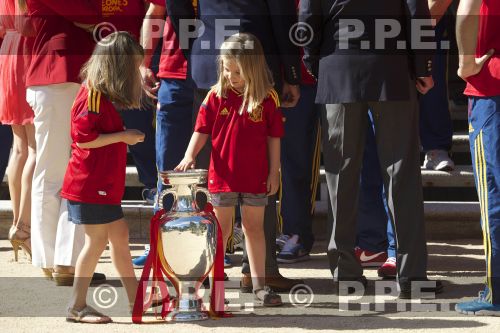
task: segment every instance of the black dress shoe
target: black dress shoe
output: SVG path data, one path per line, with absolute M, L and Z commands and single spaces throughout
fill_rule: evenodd
M 437 294 L 442 293 L 443 289 L 443 283 L 439 280 L 420 279 L 414 280 L 404 283 L 400 283 L 400 290 L 399 299 L 418 299 L 424 296 L 427 298 L 432 297 L 432 295 L 424 295 L 427 294 Z
M 91 284 L 100 284 L 105 282 L 106 281 L 106 277 L 105 274 L 101 273 L 94 273 L 91 282 Z
M 362 275 L 363 276 L 361 276 L 357 278 L 343 278 L 336 281 L 335 286 L 335 291 L 338 295 L 340 294 L 340 290 L 339 290 L 342 285 L 344 282 L 346 287 L 347 285 L 347 294 L 353 294 L 356 292 L 356 288 L 354 285 L 350 286 L 348 282 L 356 282 L 361 283 L 364 289 L 366 290 L 368 283 L 368 281 L 366 277 Z

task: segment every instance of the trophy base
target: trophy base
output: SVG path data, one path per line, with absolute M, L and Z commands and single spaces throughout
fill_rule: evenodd
M 208 319 L 208 315 L 206 313 L 197 311 L 185 311 L 173 310 L 167 317 L 167 321 L 182 322 L 199 321 L 206 320 Z

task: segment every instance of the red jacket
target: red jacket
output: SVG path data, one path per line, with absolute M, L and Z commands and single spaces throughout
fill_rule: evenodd
M 28 13 L 31 18 L 36 31 L 36 35 L 33 50 L 32 62 L 27 74 L 27 86 L 35 86 L 71 82 L 80 83 L 79 73 L 82 66 L 89 58 L 95 45 L 92 34 L 74 25 L 73 22 L 95 24 L 100 21 L 100 8 L 96 6 L 96 2 L 91 0 L 27 0 Z

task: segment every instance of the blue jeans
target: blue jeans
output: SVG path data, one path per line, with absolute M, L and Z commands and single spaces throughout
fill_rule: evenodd
M 434 56 L 432 74 L 434 81 L 434 87 L 426 94 L 420 96 L 420 134 L 421 144 L 424 151 L 438 149 L 447 151 L 451 149 L 453 132 L 451 116 L 449 111 L 447 77 L 447 64 L 448 50 L 442 50 L 438 48 Z M 444 16 L 435 28 L 436 38 L 436 42 L 439 44 L 445 35 L 448 27 L 448 18 Z
M 155 163 L 155 131 L 153 125 L 154 110 L 144 110 L 124 110 L 120 112 L 125 126 L 129 129 L 137 129 L 145 134 L 144 142 L 129 146 L 129 150 L 134 160 L 138 173 L 140 182 L 150 189 L 156 187 L 157 179 L 157 173 Z
M 156 116 L 156 163 L 158 171 L 163 171 L 172 170 L 183 158 L 192 134 L 193 124 L 193 110 L 194 82 L 189 78 L 185 80 L 179 79 L 162 79 L 160 88 L 158 94 L 158 98 L 160 106 Z M 165 188 L 160 178 L 157 185 L 159 193 Z
M 500 304 L 500 167 L 500 96 L 486 98 L 470 97 L 469 106 L 469 140 L 474 174 L 481 210 L 481 223 L 485 248 L 486 278 L 486 300 L 494 304 Z
M 365 250 L 373 252 L 382 252 L 387 251 L 388 257 L 396 257 L 396 244 L 392 225 L 389 216 L 386 198 L 375 139 L 375 135 L 371 116 L 367 116 L 369 117 L 360 183 L 359 207 L 358 209 L 357 246 Z
M 319 170 L 319 163 L 317 163 L 320 142 L 317 136 L 318 132 L 319 118 L 318 108 L 315 104 L 316 85 L 301 85 L 301 96 L 297 105 L 292 108 L 282 108 L 281 110 L 286 120 L 284 124 L 285 134 L 281 141 L 281 165 L 282 189 L 280 193 L 279 219 L 282 220 L 283 233 L 291 235 L 295 234 L 299 235 L 300 241 L 306 251 L 310 251 L 314 241 L 312 230 L 312 212 L 317 186 Z
M 3 180 L 8 163 L 13 141 L 13 136 L 11 128 L 9 125 L 0 125 L 0 178 L 0 182 Z

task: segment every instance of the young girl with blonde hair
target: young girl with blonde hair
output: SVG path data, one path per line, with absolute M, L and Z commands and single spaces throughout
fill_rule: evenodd
M 110 35 L 98 43 L 91 58 L 83 67 L 81 76 L 84 81 L 73 105 L 71 117 L 72 155 L 66 173 L 61 195 L 68 200 L 68 217 L 71 222 L 82 225 L 85 233 L 85 246 L 77 258 L 74 284 L 66 319 L 71 322 L 108 323 L 111 319 L 86 305 L 86 294 L 99 258 L 109 242 L 112 260 L 120 276 L 128 296 L 129 304 L 133 304 L 138 285 L 131 262 L 128 227 L 123 217 L 121 201 L 124 192 L 127 151 L 127 145 L 134 145 L 144 140 L 144 134 L 136 130 L 126 130 L 117 109 L 137 108 L 140 103 L 142 88 L 139 68 L 145 52 L 128 32 L 118 32 Z
M 247 33 L 230 36 L 222 45 L 219 60 L 219 78 L 217 84 L 213 86 L 199 110 L 194 132 L 184 158 L 175 169 L 185 171 L 195 166 L 195 158 L 211 135 L 212 150 L 208 181 L 208 185 L 215 213 L 221 226 L 225 248 L 232 229 L 232 220 L 235 206 L 239 203 L 241 207 L 243 227 L 250 265 L 254 292 L 256 299 L 262 301 L 264 306 L 277 306 L 282 305 L 281 297 L 265 287 L 265 265 L 264 210 L 267 203 L 267 197 L 276 193 L 279 185 L 280 153 L 280 139 L 283 135 L 283 122 L 277 93 L 273 88 L 274 84 L 264 56 L 262 46 L 256 37 Z

